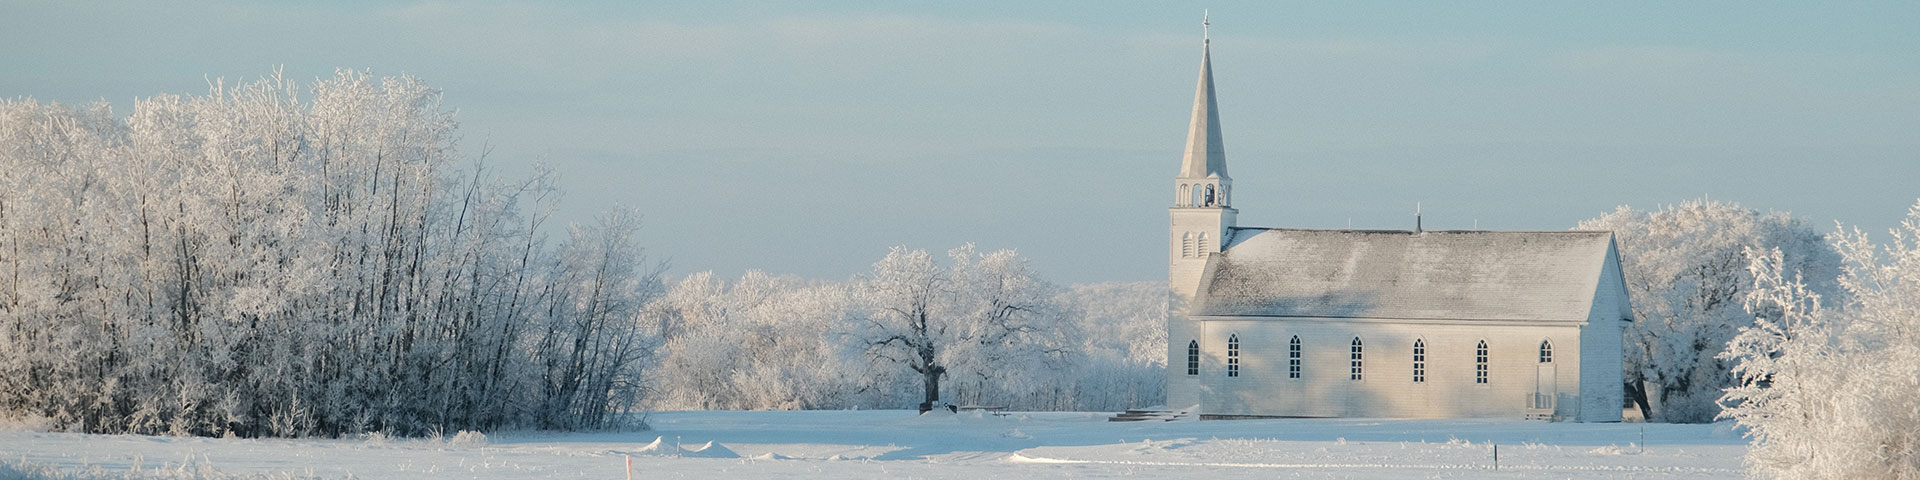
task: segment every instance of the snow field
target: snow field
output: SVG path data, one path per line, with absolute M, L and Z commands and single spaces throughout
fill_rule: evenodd
M 479 478 L 626 478 L 625 465 L 630 458 L 637 478 L 1064 478 L 1740 478 L 1745 441 L 1724 424 L 1709 425 L 1548 423 L 1512 420 L 1404 420 L 1310 419 L 1113 423 L 1102 413 L 1018 413 L 1004 417 L 976 413 L 916 415 L 909 411 L 696 411 L 651 414 L 651 431 L 582 433 L 510 432 L 457 440 L 368 438 L 353 439 L 225 439 L 92 435 L 22 431 L 0 433 L 0 479 L 23 478 Z M 1493 446 L 1499 447 L 1500 466 L 1494 471 Z

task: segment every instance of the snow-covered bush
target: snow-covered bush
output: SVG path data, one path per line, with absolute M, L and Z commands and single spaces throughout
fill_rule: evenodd
M 1635 320 L 1628 328 L 1624 355 L 1628 397 L 1638 404 L 1646 418 L 1662 421 L 1695 423 L 1711 421 L 1720 411 L 1714 401 L 1734 382 L 1728 363 L 1716 357 L 1740 329 L 1753 323 L 1741 304 L 1754 281 L 1747 269 L 1749 250 L 1781 249 L 1788 272 L 1804 272 L 1816 292 L 1834 292 L 1839 259 L 1819 233 L 1783 212 L 1762 213 L 1730 203 L 1695 199 L 1649 212 L 1625 208 L 1578 224 L 1577 230 L 1606 230 L 1614 232 Z
M 488 445 L 489 441 L 488 436 L 481 432 L 466 430 L 461 430 L 445 442 L 448 446 L 469 447 L 478 447 Z
M 1753 445 L 1748 454 L 1750 472 L 1761 477 L 1803 479 L 1895 478 L 1920 480 L 1920 377 L 1920 206 L 1917 202 L 1887 245 L 1876 245 L 1858 230 L 1834 234 L 1834 245 L 1846 262 L 1838 281 L 1846 296 L 1830 300 L 1808 285 L 1814 279 L 1792 273 L 1779 249 L 1755 256 L 1749 267 L 1756 283 L 1746 302 L 1757 319 L 1734 338 L 1721 358 L 1733 361 L 1740 383 L 1725 393 L 1725 414 L 1746 428 Z

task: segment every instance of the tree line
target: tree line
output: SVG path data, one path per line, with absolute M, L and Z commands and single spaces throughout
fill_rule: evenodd
M 455 123 L 436 90 L 415 78 L 344 71 L 303 88 L 277 75 L 195 96 L 162 95 L 138 100 L 123 117 L 103 102 L 77 107 L 18 99 L 0 103 L 0 414 L 39 416 L 74 432 L 297 437 L 379 431 L 402 435 L 503 428 L 583 429 L 616 426 L 642 408 L 899 408 L 921 403 L 996 403 L 1031 409 L 1112 409 L 1158 402 L 1164 353 L 1110 333 L 1150 336 L 1164 331 L 1165 288 L 1154 284 L 1061 288 L 1039 278 L 1011 251 L 978 252 L 968 245 L 941 256 L 900 248 L 876 263 L 873 272 L 845 282 L 817 282 L 752 273 L 730 283 L 699 273 L 668 285 L 634 242 L 638 214 L 622 208 L 548 238 L 557 193 L 550 173 L 506 179 L 458 153 Z M 1087 308 L 1109 309 L 1127 304 L 1124 329 L 1088 324 Z
M 769 409 L 934 408 L 936 404 L 1001 406 L 1024 410 L 1076 410 L 1109 411 L 1159 404 L 1164 398 L 1166 286 L 1157 282 L 1091 284 L 1061 288 L 1039 278 L 1019 255 L 1007 250 L 983 252 L 967 244 L 941 255 L 896 247 L 866 273 L 846 281 L 807 280 L 749 272 L 731 283 L 704 272 L 681 279 L 645 312 L 664 343 L 649 368 L 648 408 L 662 409 Z
M 90 432 L 297 436 L 383 430 L 401 434 L 504 427 L 587 428 L 607 425 L 637 400 L 638 367 L 647 347 L 630 318 L 660 290 L 657 272 L 642 264 L 632 236 L 638 220 L 631 211 L 616 211 L 551 243 L 541 232 L 554 203 L 550 176 L 506 180 L 458 157 L 453 116 L 442 108 L 440 93 L 417 79 L 343 71 L 304 90 L 278 76 L 236 86 L 217 84 L 204 96 L 164 95 L 138 100 L 123 118 L 103 102 L 76 108 L 27 100 L 0 101 L 0 365 L 0 412 L 43 416 L 69 429 Z

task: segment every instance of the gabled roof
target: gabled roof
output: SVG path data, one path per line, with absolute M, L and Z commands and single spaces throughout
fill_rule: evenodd
M 1586 321 L 1613 244 L 1611 232 L 1366 231 L 1235 228 L 1226 250 L 1210 259 L 1195 307 L 1196 315 L 1406 319 Z

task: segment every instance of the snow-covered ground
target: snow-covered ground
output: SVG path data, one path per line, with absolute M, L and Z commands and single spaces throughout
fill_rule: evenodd
M 423 439 L 261 440 L 89 435 L 22 431 L 0 432 L 0 479 L 51 473 L 57 478 L 228 478 L 232 477 L 404 479 L 467 478 L 569 478 L 624 479 L 629 457 L 635 478 L 966 478 L 980 480 L 1072 477 L 1301 478 L 1740 478 L 1744 440 L 1726 425 L 1582 424 L 1511 420 L 1411 420 L 1311 419 L 1112 423 L 1097 413 L 1017 413 L 1003 417 L 970 413 L 920 416 L 901 411 L 658 412 L 648 417 L 651 431 L 608 433 L 499 433 L 485 439 Z

